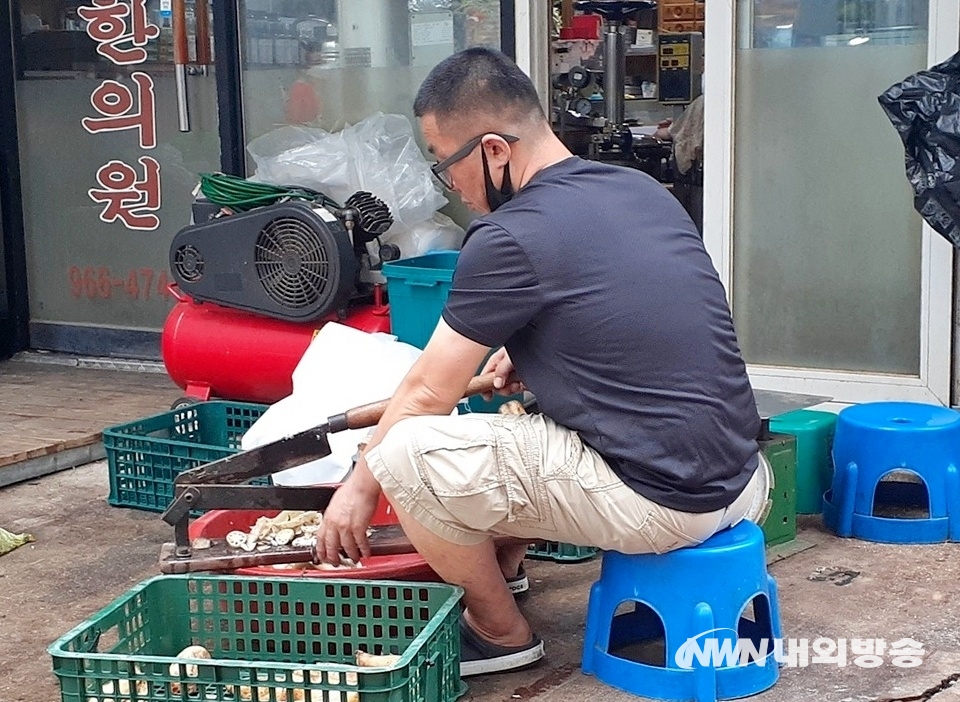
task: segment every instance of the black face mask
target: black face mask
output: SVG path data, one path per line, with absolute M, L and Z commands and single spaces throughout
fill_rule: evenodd
M 481 152 L 485 186 L 485 191 L 486 197 L 490 211 L 493 212 L 501 206 L 512 199 L 515 193 L 510 176 L 509 163 L 505 166 L 502 185 L 499 191 L 493 184 L 490 174 L 487 158 L 481 144 Z

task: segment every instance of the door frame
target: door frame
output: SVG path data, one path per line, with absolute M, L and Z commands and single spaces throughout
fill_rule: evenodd
M 8 316 L 0 316 L 0 360 L 27 348 L 29 344 L 29 308 L 27 294 L 25 242 L 23 224 L 18 135 L 15 128 L 0 130 L 0 230 L 2 238 L 2 264 L 5 275 Z M 16 125 L 16 79 L 13 42 L 19 30 L 19 20 L 12 16 L 12 3 L 4 3 L 4 10 L 0 12 L 0 95 L 7 97 L 0 102 L 0 124 Z
M 551 0 L 522 0 L 518 2 L 501 0 L 501 18 L 512 13 L 504 5 L 515 5 L 512 12 L 515 19 L 513 33 L 515 40 L 512 55 L 504 49 L 515 61 L 521 70 L 529 76 L 540 98 L 545 114 L 550 115 L 551 88 L 550 75 L 550 29 L 552 18 Z
M 215 51 L 215 63 L 221 169 L 223 173 L 240 177 L 246 177 L 246 168 L 242 92 L 242 73 L 240 49 L 240 21 L 238 0 L 212 0 L 213 18 L 213 36 Z
M 907 376 L 747 364 L 754 388 L 829 396 L 840 402 L 858 402 L 893 399 L 932 402 L 946 405 L 950 404 L 953 318 L 953 248 L 924 221 L 922 231 L 921 286 L 920 367 L 919 376 Z M 705 19 L 707 79 L 705 83 L 704 178 L 704 241 L 718 271 L 732 306 L 737 291 L 733 289 L 734 153 L 737 23 L 737 6 L 746 6 L 746 0 L 713 4 Z M 929 0 L 927 65 L 941 62 L 956 52 L 960 38 L 960 0 Z

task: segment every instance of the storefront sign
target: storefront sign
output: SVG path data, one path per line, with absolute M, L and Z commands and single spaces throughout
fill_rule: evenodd
M 137 87 L 136 108 L 132 92 L 124 84 L 111 80 L 106 80 L 91 94 L 91 104 L 102 117 L 96 118 L 85 117 L 81 120 L 83 127 L 90 133 L 97 133 L 103 131 L 117 131 L 129 129 L 138 129 L 140 148 L 151 149 L 156 146 L 155 105 L 154 82 L 148 74 L 141 72 L 135 72 L 130 75 Z
M 129 229 L 154 230 L 159 227 L 159 218 L 151 213 L 159 210 L 161 204 L 160 185 L 160 164 L 151 157 L 144 156 L 137 160 L 143 166 L 144 176 L 142 181 L 133 167 L 121 161 L 113 160 L 101 167 L 95 176 L 102 189 L 93 188 L 88 191 L 89 196 L 96 202 L 107 203 L 99 218 L 105 222 L 122 221 Z
M 154 159 L 145 155 L 138 159 L 142 172 L 142 179 L 134 166 L 119 160 L 112 160 L 100 167 L 95 175 L 99 187 L 88 189 L 88 196 L 95 202 L 104 204 L 99 220 L 107 223 L 121 221 L 128 229 L 152 231 L 161 225 L 157 215 L 161 202 L 160 164 Z M 78 7 L 78 15 L 87 21 L 86 33 L 98 44 L 97 52 L 118 66 L 142 64 L 147 60 L 146 44 L 159 36 L 160 28 L 148 21 L 145 0 L 129 0 L 125 2 L 110 0 L 93 0 L 93 5 Z M 106 79 L 93 91 L 90 101 L 99 116 L 82 118 L 82 126 L 90 134 L 128 130 L 137 130 L 139 146 L 143 149 L 156 148 L 156 105 L 153 79 L 145 72 L 135 71 L 131 75 L 135 90 L 117 81 Z
M 133 65 L 145 62 L 147 57 L 144 47 L 149 40 L 158 38 L 160 31 L 159 27 L 149 23 L 146 12 L 145 0 L 130 0 L 129 4 L 112 0 L 94 0 L 93 6 L 82 6 L 78 8 L 78 15 L 88 21 L 87 34 L 98 43 L 97 52 L 118 65 Z M 129 33 L 126 19 L 129 15 Z

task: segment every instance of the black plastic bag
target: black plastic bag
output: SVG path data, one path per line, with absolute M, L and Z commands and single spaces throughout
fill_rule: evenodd
M 914 207 L 928 223 L 956 247 L 960 249 L 960 52 L 946 61 L 928 70 L 916 73 L 890 88 L 879 97 L 880 104 L 898 132 L 904 144 L 906 155 L 906 175 L 915 193 Z

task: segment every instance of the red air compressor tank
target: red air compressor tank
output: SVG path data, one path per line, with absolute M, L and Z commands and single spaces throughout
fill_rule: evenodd
M 296 323 L 268 318 L 208 302 L 196 302 L 173 285 L 170 289 L 178 301 L 167 317 L 162 331 L 161 348 L 163 361 L 170 378 L 185 391 L 187 399 L 205 400 L 215 397 L 231 400 L 271 404 L 292 393 L 292 373 L 309 345 L 316 331 L 328 321 L 337 321 L 336 316 L 308 323 Z M 354 308 L 341 323 L 370 333 L 390 331 L 389 307 L 381 303 Z

